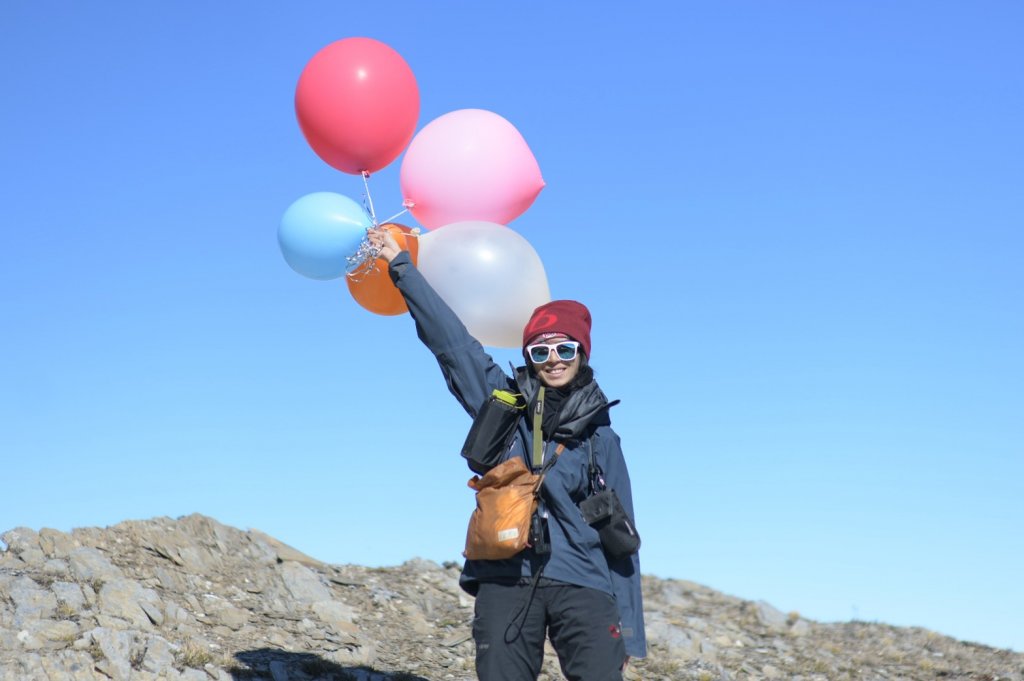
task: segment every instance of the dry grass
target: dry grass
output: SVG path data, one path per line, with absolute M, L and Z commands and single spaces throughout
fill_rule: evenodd
M 55 613 L 56 617 L 61 620 L 73 620 L 77 615 L 77 611 L 66 602 L 61 600 L 58 603 Z
M 181 646 L 175 656 L 176 662 L 179 666 L 201 669 L 207 664 L 213 662 L 214 657 L 207 647 L 198 643 L 191 639 L 187 639 Z

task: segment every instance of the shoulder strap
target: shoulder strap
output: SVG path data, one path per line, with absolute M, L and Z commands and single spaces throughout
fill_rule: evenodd
M 536 405 L 533 416 L 533 448 L 532 465 L 534 470 L 541 468 L 543 461 L 543 443 L 542 424 L 545 390 L 544 385 L 540 385 Z
M 537 477 L 533 490 L 535 496 L 539 497 L 541 486 L 548 470 L 556 463 L 560 455 L 565 448 L 564 444 L 559 443 L 556 447 L 551 457 L 543 465 Z

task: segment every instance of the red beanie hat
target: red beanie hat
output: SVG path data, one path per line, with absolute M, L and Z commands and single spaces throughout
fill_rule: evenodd
M 590 345 L 591 315 L 587 307 L 579 302 L 571 300 L 555 300 L 536 308 L 523 330 L 523 343 L 524 347 L 539 336 L 550 334 L 563 334 L 579 342 L 586 355 L 590 357 Z

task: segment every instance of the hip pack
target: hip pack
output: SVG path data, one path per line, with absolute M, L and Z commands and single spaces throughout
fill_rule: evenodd
M 529 546 L 542 539 L 531 525 L 537 510 L 541 486 L 545 473 L 555 462 L 565 447 L 559 443 L 551 457 L 538 474 L 532 473 L 520 457 L 516 456 L 491 469 L 483 476 L 475 476 L 468 481 L 468 486 L 476 491 L 476 507 L 469 521 L 464 556 L 468 559 L 498 560 L 510 558 Z
M 509 558 L 527 547 L 531 520 L 537 506 L 537 499 L 543 476 L 531 473 L 520 457 L 514 457 L 489 470 L 483 477 L 475 476 L 468 482 L 468 486 L 476 491 L 476 506 L 469 523 L 464 554 L 467 559 L 499 560 Z
M 471 560 L 498 560 L 510 558 L 532 544 L 536 552 L 547 550 L 545 525 L 537 514 L 540 491 L 544 476 L 565 448 L 559 443 L 550 459 L 542 465 L 543 449 L 541 426 L 545 390 L 541 386 L 534 415 L 533 461 L 535 474 L 518 455 L 499 464 L 486 466 L 483 476 L 478 475 L 469 480 L 468 486 L 476 491 L 476 505 L 469 522 L 464 556 Z M 479 472 L 474 465 L 488 463 L 504 455 L 524 407 L 518 397 L 502 391 L 494 391 L 491 399 L 482 407 L 475 420 L 462 452 L 473 470 Z M 479 455 L 486 452 L 482 461 Z M 467 448 L 473 455 L 467 456 Z

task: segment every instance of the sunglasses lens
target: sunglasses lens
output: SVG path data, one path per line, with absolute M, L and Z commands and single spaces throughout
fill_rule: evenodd
M 572 360 L 577 355 L 577 345 L 572 343 L 564 343 L 556 345 L 556 351 L 560 359 L 567 361 Z
M 551 351 L 554 350 L 558 359 L 567 362 L 572 360 L 577 356 L 579 343 L 574 342 L 564 342 L 552 345 L 541 344 L 527 347 L 527 351 L 532 362 L 539 364 L 547 362 L 551 355 Z
M 536 363 L 544 363 L 548 358 L 550 351 L 547 346 L 534 346 L 529 349 L 529 352 L 531 360 Z

